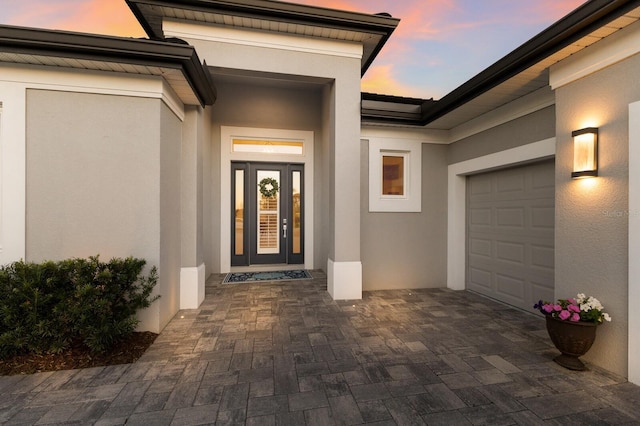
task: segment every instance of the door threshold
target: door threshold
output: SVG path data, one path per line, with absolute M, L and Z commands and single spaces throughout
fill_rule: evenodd
M 294 270 L 305 269 L 305 264 L 265 264 L 263 265 L 237 266 L 233 266 L 230 268 L 230 272 L 265 272 L 285 270 Z

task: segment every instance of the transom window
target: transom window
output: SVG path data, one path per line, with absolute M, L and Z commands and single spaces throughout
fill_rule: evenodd
M 272 154 L 303 155 L 304 144 L 302 141 L 280 140 L 248 139 L 233 139 L 232 146 L 233 152 Z

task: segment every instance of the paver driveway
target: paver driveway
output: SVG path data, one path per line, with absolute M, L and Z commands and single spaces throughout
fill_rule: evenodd
M 314 281 L 221 285 L 222 275 L 208 281 L 206 299 L 199 310 L 180 311 L 141 359 L 135 364 L 0 378 L 0 422 L 10 424 L 190 425 L 201 424 L 300 425 L 364 424 L 399 425 L 440 424 L 445 425 L 574 424 L 640 424 L 640 388 L 606 372 L 595 369 L 579 373 L 566 370 L 550 361 L 557 353 L 548 340 L 542 318 L 515 310 L 470 293 L 438 289 L 365 292 L 363 301 L 334 302 L 326 291 L 326 276 L 314 270 Z

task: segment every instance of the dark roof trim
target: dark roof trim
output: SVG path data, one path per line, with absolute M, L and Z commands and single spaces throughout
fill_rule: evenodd
M 421 125 L 426 125 L 452 111 L 555 53 L 588 34 L 639 6 L 640 0 L 591 0 L 586 3 L 545 30 L 441 99 L 431 107 L 425 109 L 421 119 Z
M 426 100 L 422 98 L 405 97 L 401 96 L 379 94 L 367 92 L 361 92 L 361 99 L 364 101 L 390 102 L 409 105 L 421 105 L 428 101 L 429 103 L 433 99 Z
M 62 31 L 28 28 L 0 25 L 0 51 L 23 54 L 110 62 L 181 70 L 202 105 L 212 105 L 216 99 L 215 90 L 211 84 L 211 78 L 206 67 L 201 64 L 194 48 L 186 43 L 177 40 L 160 42 L 143 39 L 124 38 Z
M 361 95 L 361 122 L 382 123 L 408 125 L 420 125 L 422 112 L 425 105 L 429 105 L 435 101 L 418 98 L 414 98 L 397 96 L 385 95 L 363 92 Z M 406 106 L 412 107 L 416 108 L 406 108 Z
M 267 19 L 279 22 L 290 22 L 309 25 L 315 25 L 330 28 L 366 32 L 375 34 L 382 37 L 363 66 L 360 73 L 364 74 L 393 32 L 401 20 L 384 13 L 374 15 L 278 1 L 266 0 L 125 0 L 149 37 L 153 39 L 163 39 L 161 7 L 184 9 L 193 11 L 226 13 L 241 17 Z M 146 6 L 155 12 L 150 14 L 142 9 Z

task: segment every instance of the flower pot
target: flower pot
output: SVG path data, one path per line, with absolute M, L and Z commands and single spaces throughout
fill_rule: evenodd
M 582 371 L 586 369 L 579 357 L 587 353 L 587 352 L 595 341 L 597 324 L 590 322 L 577 322 L 565 321 L 548 316 L 546 316 L 546 324 L 547 330 L 552 341 L 561 354 L 554 359 L 555 362 L 568 369 Z

